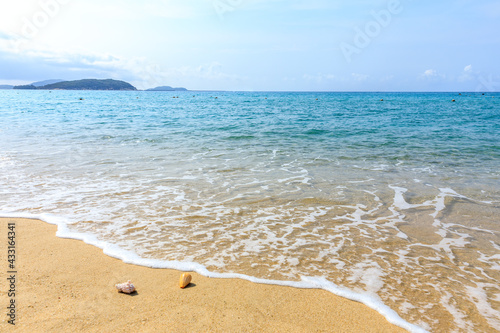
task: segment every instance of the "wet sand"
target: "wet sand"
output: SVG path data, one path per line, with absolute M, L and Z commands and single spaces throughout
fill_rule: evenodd
M 362 304 L 339 297 L 326 291 L 257 284 L 237 279 L 212 279 L 193 273 L 192 284 L 185 289 L 180 289 L 178 283 L 181 272 L 163 269 L 155 269 L 127 264 L 105 255 L 100 249 L 76 240 L 62 239 L 55 236 L 56 226 L 33 219 L 0 219 L 0 238 L 1 282 L 0 305 L 3 312 L 0 331 L 39 332 L 374 332 L 407 332 L 387 322 L 385 318 L 375 311 Z M 9 284 L 6 277 L 9 270 L 7 258 L 8 222 L 15 222 L 16 240 L 16 274 L 15 290 L 16 314 L 15 326 L 8 324 L 7 307 L 11 299 L 8 294 Z M 137 293 L 130 295 L 118 293 L 113 285 L 131 279 L 137 289 Z

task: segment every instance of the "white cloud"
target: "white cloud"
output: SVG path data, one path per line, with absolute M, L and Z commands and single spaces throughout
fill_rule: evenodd
M 24 63 L 35 63 L 40 67 L 48 67 L 45 79 L 53 77 L 54 73 L 66 73 L 69 77 L 60 77 L 64 79 L 87 78 L 79 76 L 100 76 L 94 78 L 110 78 L 128 80 L 141 90 L 162 85 L 170 85 L 176 82 L 185 82 L 206 81 L 210 82 L 231 81 L 243 81 L 248 78 L 224 72 L 221 64 L 216 61 L 198 66 L 184 66 L 176 68 L 162 68 L 158 65 L 149 62 L 144 58 L 133 57 L 129 58 L 107 53 L 94 53 L 86 51 L 66 49 L 62 50 L 44 46 L 29 39 L 5 33 L 0 33 L 0 55 L 14 60 L 19 67 L 19 73 L 24 67 Z M 33 81 L 39 79 L 33 77 Z
M 424 73 L 419 76 L 419 79 L 431 80 L 434 81 L 441 80 L 446 78 L 446 75 L 439 73 L 437 70 L 433 69 L 427 69 L 429 70 L 425 70 Z
M 426 70 L 423 74 L 424 77 L 436 77 L 437 75 L 437 71 L 433 69 L 430 69 Z
M 464 69 L 462 73 L 458 76 L 458 82 L 464 82 L 469 81 L 476 80 L 479 73 L 474 71 L 473 72 L 472 65 L 467 65 Z
M 131 77 L 130 67 L 134 63 L 122 57 L 107 53 L 96 53 L 79 50 L 73 50 L 67 49 L 63 50 L 45 46 L 39 43 L 36 43 L 29 39 L 9 34 L 4 34 L 0 36 L 0 55 L 9 60 L 16 67 L 16 71 L 20 77 L 30 77 L 30 70 L 33 71 L 32 65 L 35 64 L 37 71 L 36 77 L 32 77 L 33 81 L 39 79 L 42 74 L 47 76 L 40 79 L 52 78 L 55 73 L 60 76 L 59 72 L 68 76 L 60 79 L 75 79 L 77 75 L 88 76 L 100 76 L 98 78 L 110 78 L 123 79 Z M 7 79 L 1 76 L 0 79 Z
M 156 64 L 147 63 L 143 61 L 127 67 L 128 69 L 134 76 L 136 78 L 133 82 L 138 88 L 142 89 L 151 88 L 157 86 L 169 84 L 170 85 L 180 83 L 198 81 L 206 81 L 215 84 L 221 81 L 239 81 L 239 82 L 247 80 L 246 77 L 225 73 L 222 68 L 223 67 L 219 62 L 214 62 L 197 66 L 184 66 L 176 68 L 162 68 Z
M 331 74 L 323 74 L 319 73 L 315 75 L 308 74 L 304 74 L 303 77 L 305 80 L 320 83 L 324 83 L 322 82 L 338 79 L 335 75 Z
M 368 79 L 369 75 L 364 74 L 352 73 L 351 76 L 354 80 L 359 81 L 366 81 Z
M 14 56 L 18 58 L 42 63 L 65 64 L 75 64 L 79 63 L 85 66 L 114 66 L 121 61 L 118 57 L 108 54 L 102 54 L 71 50 L 61 50 L 45 46 L 39 43 L 36 43 L 29 39 L 11 34 L 4 34 L 0 35 L 0 52 L 6 55 Z

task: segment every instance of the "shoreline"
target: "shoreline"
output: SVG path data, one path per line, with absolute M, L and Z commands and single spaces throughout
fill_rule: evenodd
M 179 289 L 178 282 L 181 272 L 170 269 L 159 269 L 125 263 L 118 259 L 105 255 L 101 249 L 77 240 L 54 237 L 58 227 L 39 220 L 18 218 L 0 218 L 0 223 L 4 235 L 0 237 L 1 258 L 4 273 L 8 272 L 7 253 L 7 241 L 8 223 L 15 223 L 16 239 L 16 331 L 74 331 L 141 332 L 156 331 L 262 331 L 266 332 L 289 331 L 294 332 L 317 331 L 340 332 L 407 332 L 401 328 L 391 324 L 380 314 L 367 306 L 320 289 L 304 289 L 275 285 L 259 284 L 239 279 L 209 278 L 192 272 L 193 282 L 187 289 Z M 113 285 L 131 279 L 139 292 L 132 296 L 118 293 Z M 9 294 L 2 287 L 1 300 L 4 309 L 9 305 Z M 8 323 L 9 317 L 3 314 L 2 327 L 15 328 Z

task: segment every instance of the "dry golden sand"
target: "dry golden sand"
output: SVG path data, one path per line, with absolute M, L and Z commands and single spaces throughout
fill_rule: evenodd
M 61 239 L 55 236 L 56 227 L 37 220 L 17 219 L 0 219 L 1 298 L 0 303 L 3 312 L 0 332 L 41 332 L 406 332 L 389 323 L 378 313 L 362 304 L 339 297 L 325 291 L 256 284 L 236 279 L 210 279 L 194 273 L 191 286 L 183 290 L 178 287 L 178 281 L 181 273 L 173 270 L 155 269 L 126 264 L 119 260 L 104 255 L 100 249 L 75 240 Z M 7 222 L 16 222 L 16 259 L 17 263 L 16 300 L 16 327 L 7 323 L 7 307 L 10 299 L 7 294 Z M 133 296 L 118 293 L 113 285 L 131 279 L 139 292 Z

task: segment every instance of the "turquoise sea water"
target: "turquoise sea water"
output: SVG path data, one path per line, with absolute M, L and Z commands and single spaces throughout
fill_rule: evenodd
M 197 263 L 216 273 L 237 273 L 268 280 L 299 281 L 303 276 L 317 278 L 381 301 L 408 322 L 433 331 L 486 332 L 500 329 L 500 122 L 500 93 L 301 93 L 179 92 L 14 91 L 0 91 L 0 213 L 57 217 L 73 232 L 86 234 L 147 259 Z

